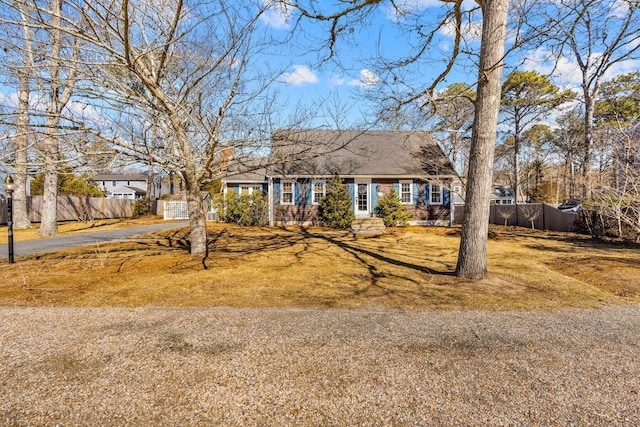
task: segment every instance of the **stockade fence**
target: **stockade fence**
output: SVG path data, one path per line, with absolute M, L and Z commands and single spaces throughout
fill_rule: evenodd
M 516 205 L 490 205 L 490 212 L 489 223 L 498 225 L 517 226 L 542 230 L 562 232 L 570 232 L 575 231 L 575 223 L 580 214 L 563 212 L 550 205 L 544 204 L 520 204 Z M 454 223 L 461 225 L 465 206 L 456 206 Z
M 135 200 L 129 199 L 111 199 L 100 197 L 83 197 L 61 196 L 57 198 L 57 211 L 58 221 L 88 221 L 100 219 L 123 218 L 127 218 L 132 216 L 132 208 Z M 27 199 L 27 207 L 29 214 L 30 221 L 36 223 L 40 223 L 43 204 L 43 196 L 29 196 Z M 7 205 L 5 199 L 0 198 L 0 223 L 7 224 Z M 154 203 L 153 213 L 158 214 L 161 203 Z

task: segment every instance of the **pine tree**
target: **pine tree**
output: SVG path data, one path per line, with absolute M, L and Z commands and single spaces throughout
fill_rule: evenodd
M 385 225 L 389 227 L 398 226 L 408 226 L 408 221 L 411 219 L 412 215 L 406 211 L 406 206 L 402 204 L 401 200 L 393 188 L 386 194 L 378 200 L 377 215 L 382 218 Z
M 329 184 L 326 192 L 326 196 L 321 199 L 320 204 L 320 218 L 323 226 L 334 228 L 350 228 L 355 216 L 352 209 L 353 203 L 350 197 L 346 186 L 337 174 Z

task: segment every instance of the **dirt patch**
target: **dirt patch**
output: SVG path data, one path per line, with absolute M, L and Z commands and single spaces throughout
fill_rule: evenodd
M 640 265 L 633 260 L 599 256 L 597 257 L 572 257 L 559 259 L 553 262 L 548 263 L 549 268 L 568 276 L 605 290 L 612 293 L 617 296 L 634 298 L 640 296 Z

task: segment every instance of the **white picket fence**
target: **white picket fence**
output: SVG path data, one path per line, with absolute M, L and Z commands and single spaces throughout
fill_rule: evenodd
M 189 219 L 187 201 L 165 201 L 163 211 L 164 220 L 185 220 Z
M 164 201 L 163 212 L 164 220 L 187 220 L 189 219 L 187 203 L 186 201 Z M 206 221 L 217 221 L 217 214 L 215 210 L 211 210 L 206 213 Z

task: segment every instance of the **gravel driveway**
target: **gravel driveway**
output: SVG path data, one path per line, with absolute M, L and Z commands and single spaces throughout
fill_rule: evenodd
M 640 418 L 640 306 L 546 312 L 412 312 L 364 310 L 239 309 L 0 308 L 0 425 L 222 425 L 226 426 L 349 425 L 381 426 L 482 425 L 576 425 L 639 426 Z

